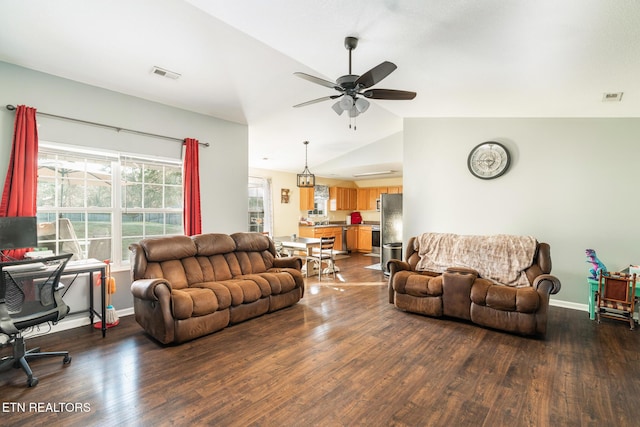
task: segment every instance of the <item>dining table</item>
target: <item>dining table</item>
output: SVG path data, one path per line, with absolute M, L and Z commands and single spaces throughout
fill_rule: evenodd
M 290 236 L 278 236 L 273 238 L 274 242 L 281 244 L 283 249 L 284 249 L 290 257 L 301 252 L 306 256 L 311 255 L 314 247 L 319 247 L 321 242 L 321 238 L 301 237 L 295 235 Z M 307 276 L 307 263 L 303 261 L 302 272 Z M 306 262 L 306 258 L 302 260 Z
M 279 236 L 273 238 L 274 242 L 279 242 L 289 255 L 293 255 L 298 251 L 304 252 L 310 256 L 314 247 L 319 247 L 321 240 L 320 238 L 302 237 L 295 235 L 293 236 Z

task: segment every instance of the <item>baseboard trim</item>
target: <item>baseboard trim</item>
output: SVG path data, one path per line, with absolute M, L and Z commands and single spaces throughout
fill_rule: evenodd
M 54 333 L 89 325 L 90 321 L 88 317 L 83 316 L 81 317 L 68 317 L 62 320 L 57 324 L 52 326 L 51 330 L 47 333 Z M 577 303 L 561 300 L 551 299 L 549 305 L 557 307 L 581 311 L 588 312 L 588 305 L 586 304 Z M 117 310 L 118 317 L 123 317 L 133 315 L 134 311 L 133 307 L 125 308 L 126 309 Z
M 571 302 L 567 301 L 552 299 L 550 299 L 549 305 L 564 308 L 582 311 L 588 312 L 588 304 L 578 303 Z
M 86 316 L 70 316 L 72 317 L 67 317 L 51 327 L 51 330 L 47 333 L 54 333 L 76 328 L 88 325 L 90 325 L 90 319 Z M 116 310 L 116 312 L 119 318 L 127 316 L 134 314 L 133 307 L 117 310 Z

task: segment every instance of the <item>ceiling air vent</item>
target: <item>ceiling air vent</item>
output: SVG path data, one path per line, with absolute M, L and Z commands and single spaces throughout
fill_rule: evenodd
M 181 76 L 181 74 L 161 68 L 160 67 L 154 66 L 152 69 L 152 73 L 161 76 L 169 78 L 176 80 L 177 79 Z
M 619 92 L 615 93 L 604 93 L 602 98 L 602 102 L 617 102 L 621 101 L 623 94 L 623 92 Z

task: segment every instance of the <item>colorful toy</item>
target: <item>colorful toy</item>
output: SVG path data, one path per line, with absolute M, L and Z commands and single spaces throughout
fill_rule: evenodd
M 590 275 L 589 279 L 598 280 L 599 275 L 600 271 L 607 272 L 607 268 L 598 258 L 594 249 L 586 249 L 585 252 L 587 256 L 587 261 L 585 262 L 592 264 L 592 268 L 588 270 L 591 275 Z

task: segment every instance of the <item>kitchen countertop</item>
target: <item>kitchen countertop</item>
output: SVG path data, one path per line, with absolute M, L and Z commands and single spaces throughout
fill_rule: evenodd
M 320 228 L 340 227 L 351 226 L 379 226 L 379 223 L 365 223 L 357 224 L 335 223 L 331 223 L 329 224 L 313 225 L 309 225 L 299 224 L 299 227 Z

